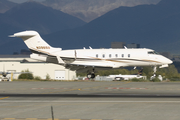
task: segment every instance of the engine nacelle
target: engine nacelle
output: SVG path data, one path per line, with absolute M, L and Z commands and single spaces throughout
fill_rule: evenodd
M 64 64 L 64 62 L 60 57 L 56 56 L 49 56 L 40 54 L 36 54 L 34 53 L 30 55 L 30 58 L 41 61 L 49 63 L 60 64 Z
M 30 55 L 30 58 L 37 60 L 46 62 L 47 58 L 47 56 L 46 55 L 36 54 L 34 53 Z
M 158 68 L 163 68 L 168 67 L 168 64 L 166 64 L 161 66 Z

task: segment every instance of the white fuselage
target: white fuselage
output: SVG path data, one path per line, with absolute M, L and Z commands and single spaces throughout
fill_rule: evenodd
M 72 70 L 77 70 L 89 67 L 93 67 L 93 72 L 95 67 L 101 67 L 101 68 L 105 67 L 112 68 L 116 68 L 130 66 L 156 66 L 167 67 L 169 63 L 171 65 L 172 61 L 165 57 L 156 53 L 154 50 L 148 49 L 91 49 L 93 48 L 87 49 L 63 50 L 60 48 L 56 48 L 52 47 L 41 38 L 38 32 L 34 31 L 24 31 L 22 32 L 16 33 L 10 36 L 13 37 L 18 37 L 22 38 L 25 43 L 30 50 L 32 51 L 31 58 L 47 62 L 52 63 L 63 65 L 67 68 L 74 69 Z
M 58 53 L 58 57 L 59 55 L 62 59 L 67 58 L 65 59 L 71 58 L 75 58 L 75 60 L 70 64 L 77 65 L 92 66 L 107 67 L 111 67 L 116 68 L 128 66 L 153 66 L 170 64 L 173 62 L 167 58 L 166 58 L 163 56 L 158 54 L 152 50 L 150 49 L 79 49 L 76 50 L 63 50 Z

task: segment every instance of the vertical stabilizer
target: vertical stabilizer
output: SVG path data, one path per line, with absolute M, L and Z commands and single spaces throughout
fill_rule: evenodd
M 13 35 L 9 37 L 18 37 L 22 38 L 25 43 L 30 50 L 34 53 L 43 54 L 49 54 L 50 52 L 52 53 L 56 49 L 61 50 L 58 48 L 54 48 L 52 47 L 42 39 L 38 32 L 34 31 L 25 31 L 17 33 L 16 33 Z

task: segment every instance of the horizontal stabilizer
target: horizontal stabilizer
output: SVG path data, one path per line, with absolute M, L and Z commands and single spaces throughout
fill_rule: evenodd
M 39 34 L 35 31 L 22 31 L 24 32 L 15 33 L 14 35 L 10 35 L 9 37 L 29 37 L 38 35 Z

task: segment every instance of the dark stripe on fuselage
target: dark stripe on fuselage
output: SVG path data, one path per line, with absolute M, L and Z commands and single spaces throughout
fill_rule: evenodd
M 46 54 L 32 49 L 29 50 L 33 53 L 45 55 L 48 55 Z
M 159 63 L 161 62 L 150 60 L 145 60 L 133 59 L 121 58 L 117 58 L 107 59 L 93 58 L 76 58 L 76 61 L 93 61 L 91 62 L 99 61 L 103 61 L 101 60 L 106 61 L 119 62 L 124 62 L 133 61 L 146 62 L 154 62 Z M 63 59 L 73 59 L 69 57 L 70 58 L 64 57 L 60 57 Z
M 29 50 L 33 53 L 44 55 L 46 55 L 50 57 L 55 57 L 57 56 L 50 55 L 47 53 L 45 53 L 31 49 Z

